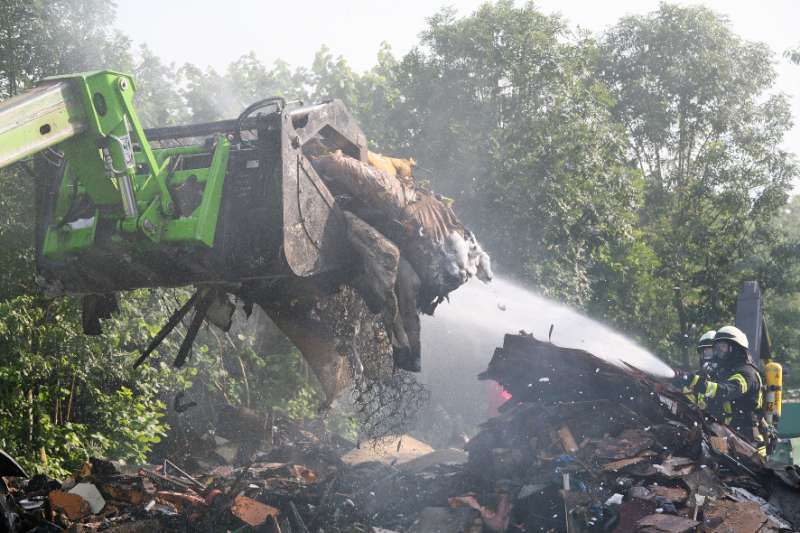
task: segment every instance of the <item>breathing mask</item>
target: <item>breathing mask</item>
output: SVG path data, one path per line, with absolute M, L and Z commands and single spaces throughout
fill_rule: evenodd
M 719 366 L 717 357 L 714 348 L 710 346 L 705 346 L 698 349 L 698 351 L 700 358 L 700 369 L 707 375 L 713 375 Z

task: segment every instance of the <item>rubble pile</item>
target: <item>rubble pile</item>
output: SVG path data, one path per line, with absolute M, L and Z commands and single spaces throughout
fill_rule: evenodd
M 761 532 L 796 531 L 800 520 L 800 469 L 764 463 L 751 445 L 723 425 L 697 411 L 678 390 L 632 368 L 620 368 L 580 350 L 562 348 L 521 333 L 507 336 L 480 379 L 496 380 L 512 396 L 462 449 L 434 449 L 408 436 L 358 446 L 324 431 L 319 423 L 298 424 L 273 414 L 264 415 L 240 409 L 225 413 L 228 440 L 217 435 L 195 460 L 183 457 L 184 469 L 170 461 L 130 468 L 94 459 L 62 483 L 40 475 L 30 479 L 6 478 L 8 486 L 0 486 L 0 532 L 35 531 L 213 531 L 425 533 L 565 531 L 571 533 L 594 531 L 670 533 L 693 532 Z
M 166 459 L 154 464 L 132 466 L 98 459 L 89 459 L 82 468 L 63 481 L 38 474 L 26 480 L 19 466 L 0 471 L 0 499 L 0 533 L 105 531 L 111 533 L 196 531 L 201 532 L 338 533 L 406 531 L 416 523 L 419 510 L 435 505 L 446 508 L 450 496 L 467 491 L 471 485 L 465 472 L 466 453 L 456 449 L 435 450 L 407 435 L 387 440 L 357 444 L 323 430 L 319 420 L 302 424 L 274 414 L 267 415 L 268 430 L 264 433 L 265 418 L 250 410 L 239 408 L 224 413 L 228 421 L 221 434 L 198 437 L 191 456 L 182 457 L 184 465 Z
M 341 470 L 348 468 L 339 457 L 351 448 L 348 444 L 328 434 L 321 436 L 285 419 L 275 420 L 268 443 L 262 441 L 255 452 L 247 442 L 237 443 L 215 436 L 216 445 L 206 446 L 207 453 L 193 464 L 192 474 L 167 459 L 157 465 L 126 466 L 93 458 L 69 479 L 58 481 L 39 474 L 27 480 L 17 477 L 6 477 L 6 484 L 0 484 L 0 532 L 106 531 L 110 532 L 225 531 L 305 532 L 312 531 L 366 531 L 366 518 L 347 495 L 338 491 L 337 479 Z M 247 456 L 228 452 L 232 447 L 247 448 L 251 453 Z M 240 414 L 240 419 L 253 413 Z
M 478 510 L 492 531 L 640 531 L 674 533 L 694 531 L 739 532 L 793 531 L 800 522 L 800 471 L 795 467 L 773 467 L 762 462 L 754 448 L 728 428 L 701 414 L 676 390 L 634 370 L 618 368 L 583 351 L 561 348 L 525 334 L 505 336 L 503 347 L 496 350 L 487 370 L 479 378 L 495 380 L 512 396 L 467 445 L 469 473 L 476 482 L 476 495 L 491 495 L 492 503 L 471 497 L 452 501 Z

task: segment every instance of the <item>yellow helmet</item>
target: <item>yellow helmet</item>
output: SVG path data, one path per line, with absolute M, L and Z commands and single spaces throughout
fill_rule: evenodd
M 746 335 L 739 329 L 734 326 L 724 326 L 717 331 L 714 337 L 714 342 L 725 341 L 729 341 L 737 345 L 746 350 L 749 350 L 749 343 Z

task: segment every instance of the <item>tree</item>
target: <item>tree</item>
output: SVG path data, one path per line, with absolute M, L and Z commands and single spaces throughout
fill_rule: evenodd
M 82 335 L 79 308 L 73 299 L 46 300 L 36 296 L 20 296 L 0 302 L 0 434 L 0 446 L 18 457 L 22 463 L 33 470 L 64 474 L 66 468 L 73 468 L 91 456 L 107 456 L 125 460 L 142 461 L 153 444 L 159 441 L 166 429 L 161 420 L 165 407 L 158 397 L 162 389 L 171 387 L 173 382 L 166 367 L 147 368 L 137 371 L 131 369 L 127 351 L 120 341 L 132 325 L 128 318 L 139 315 L 145 308 L 146 294 L 140 291 L 125 300 L 126 318 L 117 322 L 104 337 L 90 338 Z
M 665 279 L 675 288 L 675 297 L 660 303 L 669 310 L 665 317 L 676 325 L 681 338 L 692 340 L 704 327 L 731 321 L 731 306 L 742 280 L 753 274 L 747 264 L 755 249 L 771 241 L 771 221 L 786 200 L 789 185 L 796 172 L 795 161 L 779 147 L 792 118 L 785 96 L 767 93 L 775 79 L 771 51 L 763 44 L 746 42 L 732 32 L 725 19 L 705 8 L 664 4 L 650 15 L 626 17 L 603 36 L 597 64 L 598 78 L 605 83 L 614 99 L 613 115 L 627 131 L 628 154 L 645 179 L 645 200 L 639 215 L 644 241 L 654 250 L 660 263 L 656 275 Z
M 773 234 L 774 240 L 757 255 L 761 260 L 757 265 L 760 280 L 768 280 L 766 285 L 767 289 L 764 294 L 764 305 L 772 346 L 772 351 L 776 359 L 784 365 L 784 388 L 800 385 L 800 333 L 796 327 L 800 318 L 800 264 L 796 261 L 800 253 L 800 196 L 794 195 L 773 223 L 774 229 Z
M 325 98 L 325 93 L 342 99 L 347 107 L 356 117 L 368 137 L 371 151 L 384 152 L 408 156 L 413 154 L 402 154 L 402 148 L 408 141 L 408 132 L 402 129 L 404 115 L 410 111 L 404 105 L 404 98 L 398 81 L 399 63 L 392 53 L 390 45 L 384 41 L 378 52 L 376 65 L 362 74 L 353 73 L 342 58 L 328 64 L 326 76 L 320 76 L 319 70 L 315 90 L 319 97 Z M 350 87 L 349 92 L 332 89 L 340 86 Z M 350 79 L 348 82 L 341 81 L 335 82 L 331 80 Z
M 300 100 L 304 101 L 308 99 L 309 74 L 304 68 L 293 69 L 284 61 L 277 59 L 269 69 L 258 59 L 254 53 L 250 52 L 229 65 L 226 71 L 226 78 L 236 88 L 235 93 L 239 101 L 240 109 L 258 100 L 274 96 L 281 96 L 289 100 Z
M 186 104 L 179 90 L 179 84 L 175 74 L 176 69 L 174 64 L 165 64 L 144 44 L 139 51 L 139 57 L 135 59 L 132 74 L 136 85 L 135 102 L 137 114 L 144 127 L 158 127 L 184 123 L 188 120 L 189 115 Z
M 114 4 L 101 0 L 7 0 L 0 8 L 0 99 L 14 94 L 45 76 L 100 69 L 128 70 L 131 65 L 129 40 L 122 33 L 112 30 L 109 21 L 113 20 L 116 10 Z
M 315 55 L 310 72 L 310 82 L 313 89 L 311 93 L 312 100 L 317 101 L 325 99 L 337 98 L 347 102 L 353 103 L 357 100 L 356 91 L 357 75 L 352 71 L 344 57 L 334 58 L 327 46 L 323 45 Z
M 518 7 L 511 0 L 484 5 L 469 17 L 457 19 L 452 11 L 443 10 L 429 20 L 429 27 L 422 33 L 420 46 L 404 57 L 398 68 L 399 110 L 391 117 L 404 142 L 395 148 L 418 159 L 420 177 L 429 177 L 438 191 L 454 198 L 458 210 L 485 241 L 500 267 L 549 294 L 579 305 L 587 305 L 591 294 L 591 268 L 612 242 L 631 238 L 631 216 L 639 194 L 635 173 L 624 161 L 624 138 L 608 112 L 609 97 L 604 87 L 593 79 L 590 61 L 596 51 L 591 41 L 570 34 L 562 18 L 542 14 L 530 3 Z
M 38 4 L 24 0 L 8 0 L 0 11 L 0 97 L 4 98 L 17 93 L 19 87 L 25 85 L 34 70 L 34 52 L 38 44 L 36 40 L 39 35 L 35 28 L 41 20 L 38 16 Z
M 283 61 L 277 60 L 269 70 L 252 52 L 242 56 L 228 66 L 223 75 L 210 68 L 203 70 L 191 64 L 184 65 L 179 72 L 179 83 L 183 88 L 181 92 L 183 99 L 193 121 L 208 121 L 236 117 L 244 108 L 258 100 L 274 96 L 282 96 L 290 101 L 307 100 L 311 84 L 308 72 L 301 68 L 293 70 Z
M 112 336 L 101 339 L 87 339 L 81 333 L 79 306 L 74 299 L 48 300 L 40 295 L 34 282 L 34 179 L 27 164 L 0 171 L 0 368 L 1 445 L 33 470 L 63 473 L 66 466 L 72 467 L 90 455 L 99 454 L 140 461 L 164 432 L 163 406 L 158 399 L 161 382 L 158 370 L 132 374 Z M 103 68 L 128 69 L 131 65 L 127 38 L 109 30 L 108 21 L 113 19 L 114 4 L 93 0 L 82 2 L 68 0 L 21 2 L 13 0 L 0 7 L 0 99 L 13 95 L 45 76 Z

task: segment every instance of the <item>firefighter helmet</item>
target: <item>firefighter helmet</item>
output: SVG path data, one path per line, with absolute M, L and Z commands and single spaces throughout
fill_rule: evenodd
M 717 331 L 714 337 L 714 342 L 727 341 L 739 346 L 745 350 L 749 350 L 749 343 L 746 335 L 739 329 L 733 326 L 724 326 Z
M 713 343 L 715 338 L 716 332 L 715 330 L 709 330 L 701 336 L 698 342 L 697 346 L 697 350 L 700 351 L 704 348 L 709 348 L 713 347 Z

